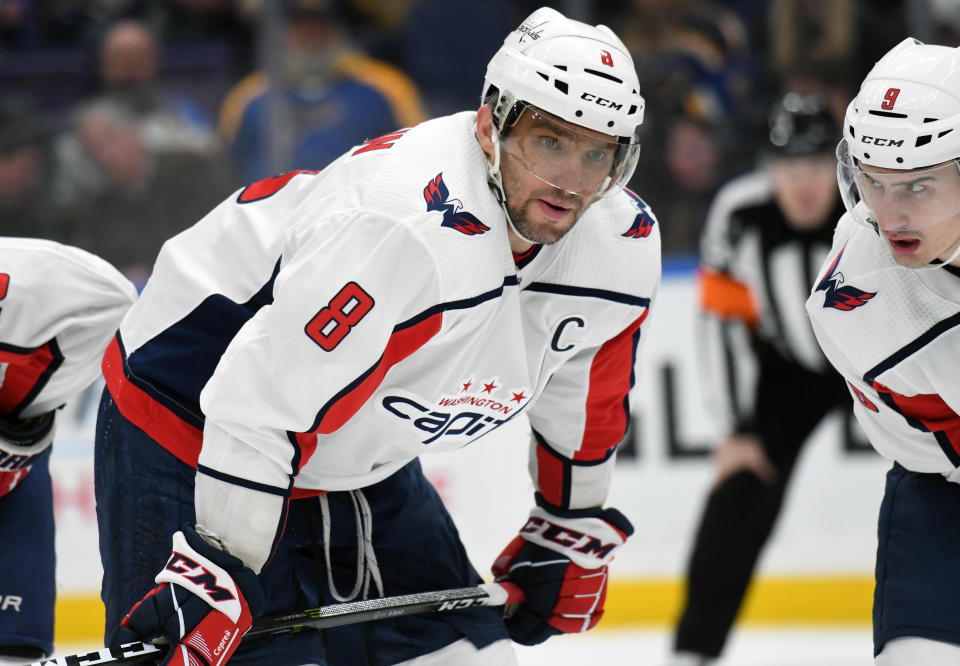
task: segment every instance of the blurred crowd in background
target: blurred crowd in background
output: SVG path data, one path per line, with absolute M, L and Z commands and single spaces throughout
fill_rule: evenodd
M 788 90 L 826 94 L 839 118 L 866 72 L 883 53 L 907 36 L 946 45 L 960 44 L 960 0 L 572 0 L 552 2 L 505 0 L 0 0 L 0 234 L 57 239 L 97 253 L 142 284 L 163 241 L 195 222 L 238 186 L 290 169 L 319 169 L 353 145 L 437 115 L 477 108 L 486 64 L 508 32 L 540 4 L 549 4 L 572 18 L 611 26 L 633 53 L 647 105 L 640 162 L 630 187 L 647 200 L 659 217 L 666 255 L 694 254 L 709 204 L 719 185 L 751 169 L 767 137 L 766 114 L 769 103 Z

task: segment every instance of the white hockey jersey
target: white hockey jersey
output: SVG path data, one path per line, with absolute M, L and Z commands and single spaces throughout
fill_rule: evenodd
M 640 199 L 625 192 L 596 202 L 559 243 L 538 247 L 516 265 L 508 241 L 505 217 L 486 179 L 486 159 L 475 138 L 475 114 L 467 111 L 362 143 L 321 172 L 295 172 L 251 185 L 164 245 L 142 297 L 129 313 L 103 363 L 108 386 L 121 412 L 183 461 L 198 467 L 197 520 L 222 536 L 255 568 L 264 556 L 256 542 L 273 539 L 282 506 L 262 500 L 264 494 L 285 498 L 363 487 L 388 477 L 420 454 L 463 447 L 525 410 L 535 431 L 530 467 L 538 489 L 552 503 L 567 508 L 601 505 L 606 495 L 616 446 L 626 432 L 637 343 L 660 277 L 659 233 L 653 214 Z
M 877 233 L 844 215 L 837 226 L 833 245 L 806 306 L 823 352 L 846 380 L 854 399 L 854 412 L 874 447 L 884 456 L 916 472 L 939 472 L 954 478 L 960 476 L 960 387 L 960 272 L 951 267 L 935 270 L 912 270 L 898 265 Z
M 135 287 L 109 263 L 85 251 L 46 240 L 0 237 L 0 414 L 20 418 L 36 416 L 61 406 L 71 396 L 91 384 L 99 374 L 100 360 L 123 315 L 137 297 Z

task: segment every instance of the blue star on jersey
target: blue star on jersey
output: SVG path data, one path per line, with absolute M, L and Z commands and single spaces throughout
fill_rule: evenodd
M 831 264 L 826 274 L 817 285 L 815 291 L 825 291 L 824 308 L 833 308 L 843 311 L 849 311 L 866 304 L 871 299 L 876 296 L 876 292 L 867 292 L 852 286 L 842 286 L 845 277 L 837 269 L 845 248 L 845 245 Z

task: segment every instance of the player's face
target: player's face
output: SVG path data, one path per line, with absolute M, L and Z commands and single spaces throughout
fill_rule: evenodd
M 830 154 L 776 158 L 771 163 L 771 172 L 776 202 L 790 226 L 801 231 L 812 230 L 828 224 L 832 225 L 837 221 L 829 217 L 837 202 L 838 197 L 834 157 Z
M 864 200 L 872 210 L 882 237 L 887 243 L 894 259 L 903 266 L 913 268 L 923 267 L 936 259 L 947 260 L 960 242 L 960 208 L 955 204 L 960 198 L 960 172 L 952 161 L 937 168 L 919 171 L 894 170 L 861 163 L 860 187 Z
M 574 225 L 587 207 L 595 200 L 611 173 L 618 145 L 614 137 L 572 125 L 536 109 L 528 108 L 502 141 L 500 166 L 508 210 L 515 226 L 527 239 L 547 244 L 560 240 Z

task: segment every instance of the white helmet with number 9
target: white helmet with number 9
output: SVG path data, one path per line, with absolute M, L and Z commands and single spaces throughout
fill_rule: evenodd
M 511 32 L 488 64 L 481 100 L 493 108 L 495 144 L 503 142 L 505 150 L 520 160 L 529 171 L 545 182 L 575 194 L 596 198 L 619 192 L 633 173 L 639 153 L 638 127 L 642 123 L 644 107 L 632 58 L 620 39 L 606 25 L 592 26 L 565 17 L 554 9 L 544 7 L 535 11 L 515 30 Z M 585 179 L 575 186 L 560 184 L 551 179 L 546 156 L 542 157 L 528 147 L 508 145 L 509 131 L 524 113 L 539 113 L 539 120 L 553 123 L 575 139 L 586 130 L 583 141 L 597 142 L 597 136 L 606 137 L 613 159 L 603 163 L 604 172 L 600 178 Z M 491 174 L 500 188 L 498 166 L 495 162 Z
M 857 221 L 876 228 L 881 210 L 904 229 L 918 229 L 935 225 L 960 213 L 960 100 L 960 49 L 922 43 L 908 37 L 882 57 L 865 78 L 857 95 L 849 105 L 844 119 L 843 138 L 837 149 L 839 186 L 847 209 Z

